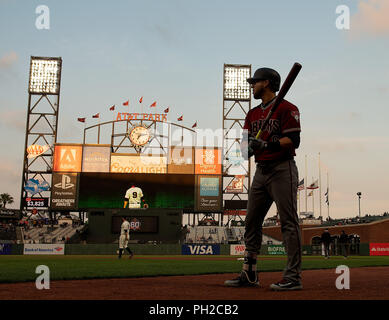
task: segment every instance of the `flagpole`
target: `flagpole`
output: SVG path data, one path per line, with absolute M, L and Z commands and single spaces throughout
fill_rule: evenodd
M 329 173 L 327 170 L 327 197 L 328 201 L 327 202 L 328 218 L 330 217 L 329 211 L 330 213 L 329 206 Z
M 98 118 L 99 119 L 98 122 L 98 144 L 100 144 L 100 114 Z
M 314 202 L 314 193 L 315 189 L 312 189 L 312 206 L 313 210 L 312 208 L 313 212 L 313 216 L 315 217 L 315 213 L 314 209 L 315 211 Z
M 299 199 L 298 204 L 298 209 L 299 217 L 301 217 L 301 205 L 300 198 L 301 200 L 300 191 L 302 191 L 298 189 L 298 201 Z
M 308 183 L 307 176 L 307 155 L 305 155 L 305 183 Z M 307 214 L 308 209 L 307 211 L 307 188 L 305 188 L 305 211 Z
M 321 192 L 321 167 L 320 152 L 319 153 L 319 205 L 320 203 L 319 209 L 320 217 L 322 217 L 322 209 Z
M 312 189 L 312 208 L 313 216 L 315 216 L 315 212 L 314 209 L 315 211 L 314 204 L 314 190 L 316 189 Z M 312 184 L 314 184 L 314 179 L 312 176 Z

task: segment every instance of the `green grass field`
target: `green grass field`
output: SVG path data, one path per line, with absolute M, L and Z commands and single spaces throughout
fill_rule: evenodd
M 242 261 L 237 261 L 237 257 L 225 256 L 139 256 L 129 261 L 127 254 L 119 261 L 116 256 L 93 255 L 85 256 L 76 255 L 54 256 L 32 256 L 15 255 L 13 256 L 0 256 L 0 283 L 5 283 L 29 281 L 35 281 L 36 277 L 35 270 L 38 265 L 45 265 L 49 267 L 51 280 L 87 279 L 98 278 L 110 278 L 133 277 L 178 275 L 190 275 L 237 272 L 241 271 Z M 327 260 L 319 256 L 304 256 L 302 266 L 304 270 L 311 269 L 322 269 L 335 268 L 340 265 L 346 265 L 351 268 L 355 267 L 376 266 L 389 266 L 389 257 L 352 256 L 346 260 L 341 257 L 332 257 Z M 258 262 L 258 270 L 263 271 L 282 271 L 286 261 L 286 256 L 260 256 Z

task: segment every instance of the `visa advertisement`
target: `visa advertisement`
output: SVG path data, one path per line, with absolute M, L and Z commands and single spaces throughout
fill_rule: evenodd
M 198 244 L 200 245 L 183 245 L 182 248 L 182 255 L 219 255 L 220 253 L 220 245 L 202 245 Z

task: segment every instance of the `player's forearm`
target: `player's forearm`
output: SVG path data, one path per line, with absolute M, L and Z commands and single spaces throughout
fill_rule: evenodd
M 279 139 L 281 149 L 282 148 L 292 148 L 294 145 L 292 141 L 289 137 L 283 137 Z

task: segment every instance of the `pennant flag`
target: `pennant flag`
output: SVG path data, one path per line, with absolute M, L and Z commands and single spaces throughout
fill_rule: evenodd
M 304 179 L 303 179 L 299 182 L 298 186 L 298 190 L 304 190 L 305 188 L 304 183 Z
M 192 127 L 193 128 L 197 127 L 197 122 L 195 122 Z
M 325 202 L 326 202 L 328 206 L 329 204 L 329 191 L 327 186 L 327 190 L 325 194 L 326 198 Z
M 115 109 L 115 105 L 111 106 L 109 109 L 110 111 L 114 111 Z
M 309 187 L 306 188 L 308 189 L 317 189 L 318 187 L 318 180 L 316 180 L 316 181 L 312 183 Z
M 182 121 L 183 120 L 183 116 L 182 116 L 178 118 L 177 121 Z
M 94 118 L 99 118 L 99 116 L 100 118 L 99 113 L 96 114 L 91 117 Z
M 308 197 L 313 195 L 313 191 L 311 191 L 308 195 Z
M 157 101 L 153 102 L 150 106 L 151 107 L 156 107 L 156 102 Z
M 86 118 L 79 118 L 77 119 L 79 122 L 83 122 L 84 123 Z
M 127 100 L 127 101 L 123 103 L 123 106 L 129 106 L 129 100 Z
M 139 101 L 139 103 L 142 103 L 143 99 L 143 96 L 142 96 Z
M 166 113 L 170 112 L 169 111 L 169 107 L 163 111 Z

